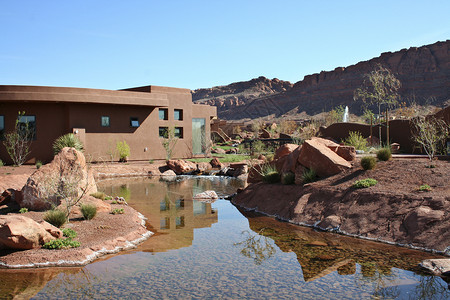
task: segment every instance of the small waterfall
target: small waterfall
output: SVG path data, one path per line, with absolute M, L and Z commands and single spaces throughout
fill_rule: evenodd
M 345 122 L 348 122 L 348 117 L 349 115 L 348 110 L 348 106 L 346 106 L 344 112 L 343 116 L 343 120 L 341 121 Z

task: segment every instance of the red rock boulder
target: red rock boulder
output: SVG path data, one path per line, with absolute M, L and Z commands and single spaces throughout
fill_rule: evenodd
M 345 169 L 348 169 L 352 167 L 350 163 L 338 155 L 328 147 L 321 142 L 315 139 L 304 141 L 303 145 L 302 145 L 298 159 L 298 162 L 309 169 L 313 169 L 319 176 L 324 177 L 330 176 L 338 173 Z
M 194 163 L 189 161 L 181 160 L 168 160 L 166 163 L 168 167 L 172 170 L 178 175 L 189 173 L 190 173 L 197 170 L 197 165 Z
M 290 154 L 291 153 L 300 146 L 296 144 L 284 144 L 277 149 L 274 154 L 274 160 L 280 159 L 280 158 Z
M 220 161 L 218 158 L 214 158 L 210 161 L 210 166 L 211 164 L 212 168 L 217 168 L 222 169 L 224 166 Z
M 356 150 L 354 146 L 339 146 L 336 151 L 337 154 L 346 160 L 350 162 L 350 161 L 354 161 L 356 158 Z

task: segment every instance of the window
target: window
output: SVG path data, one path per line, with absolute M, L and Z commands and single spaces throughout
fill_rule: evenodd
M 159 108 L 159 119 L 162 120 L 168 120 L 168 109 L 166 108 Z
M 160 219 L 160 228 L 161 230 L 165 230 L 170 229 L 170 218 L 168 217 L 164 217 L 166 218 Z
M 176 217 L 175 224 L 176 222 L 176 229 L 180 229 L 184 227 L 185 227 L 185 220 L 184 216 L 179 216 L 181 217 Z
M 19 134 L 28 140 L 35 140 L 36 138 L 36 118 L 35 116 L 25 115 L 20 115 L 18 119 L 18 126 Z
M 139 127 L 139 123 L 138 118 L 134 117 L 131 117 L 130 120 L 130 126 L 133 127 Z
M 2 115 L 0 115 L 0 140 L 3 140 L 4 136 L 4 116 Z
M 183 128 L 181 127 L 175 127 L 174 130 L 174 136 L 178 138 L 183 138 Z
M 110 117 L 108 116 L 102 116 L 101 119 L 101 126 L 104 127 L 110 127 Z
M 166 138 L 167 138 L 168 132 L 168 127 L 159 127 L 159 137 Z
M 175 109 L 174 112 L 174 120 L 177 120 L 182 121 L 183 119 L 183 110 L 181 109 Z

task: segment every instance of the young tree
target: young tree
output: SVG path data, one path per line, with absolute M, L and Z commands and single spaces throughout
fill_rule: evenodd
M 168 128 L 164 131 L 163 136 L 161 140 L 161 142 L 166 152 L 166 159 L 169 160 L 172 158 L 173 151 L 178 141 L 178 137 L 175 135 L 174 128 L 169 128 Z
M 401 86 L 400 81 L 393 75 L 389 69 L 385 68 L 379 63 L 370 73 L 364 75 L 364 80 L 362 86 L 354 91 L 354 101 L 361 100 L 366 105 L 376 105 L 378 109 L 378 116 L 381 116 L 381 109 L 383 105 L 389 108 L 397 104 L 399 96 L 397 92 Z M 379 139 L 381 144 L 381 125 L 379 128 Z
M 7 151 L 13 162 L 13 164 L 19 166 L 25 163 L 26 159 L 30 152 L 30 148 L 32 141 L 34 137 L 34 124 L 30 124 L 26 118 L 22 119 L 24 116 L 25 112 L 19 112 L 15 124 L 14 130 L 5 134 L 5 139 L 3 143 Z
M 427 118 L 425 117 L 418 117 L 411 120 L 413 126 L 412 137 L 413 141 L 420 145 L 424 150 L 427 154 L 431 162 L 438 150 L 441 143 L 445 143 L 445 141 L 449 135 L 450 130 L 450 126 L 443 120 L 432 117 Z

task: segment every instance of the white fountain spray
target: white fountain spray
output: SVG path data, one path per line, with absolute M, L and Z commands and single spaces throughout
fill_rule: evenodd
M 343 122 L 348 122 L 348 117 L 349 115 L 348 110 L 348 106 L 346 106 L 344 111 L 343 118 Z

